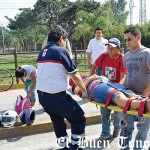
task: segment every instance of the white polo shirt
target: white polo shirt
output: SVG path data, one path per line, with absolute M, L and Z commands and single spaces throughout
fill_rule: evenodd
M 87 52 L 92 53 L 92 64 L 94 64 L 96 59 L 105 51 L 106 51 L 106 47 L 108 47 L 104 45 L 108 43 L 108 40 L 103 38 L 104 39 L 98 40 L 96 38 L 92 39 L 91 39 L 88 45 L 86 53 Z

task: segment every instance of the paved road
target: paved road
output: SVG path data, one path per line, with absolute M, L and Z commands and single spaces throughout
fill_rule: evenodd
M 53 150 L 57 148 L 56 143 L 56 138 L 54 132 L 49 132 L 45 133 L 37 134 L 25 136 L 19 136 L 15 138 L 9 138 L 1 140 L 0 141 L 0 150 Z M 101 124 L 96 124 L 94 125 L 86 126 L 86 138 L 87 142 L 86 143 L 86 148 L 85 146 L 84 150 L 119 150 L 120 146 L 119 145 L 119 138 L 111 139 L 108 143 L 104 143 L 107 145 L 101 144 L 97 144 L 99 143 L 95 140 L 99 137 L 99 134 L 101 130 Z M 133 140 L 135 137 L 135 135 L 137 131 L 136 127 L 133 133 Z M 69 128 L 67 131 L 69 138 L 71 134 Z M 113 132 L 113 127 L 111 123 L 111 129 Z M 142 150 L 148 150 L 148 148 L 146 148 Z M 133 141 L 131 141 L 132 146 L 133 145 Z M 149 140 L 150 143 L 150 138 Z M 132 147 L 131 150 L 133 149 Z M 149 136 L 150 137 L 150 133 Z
M 15 138 L 7 138 L 9 139 L 0 140 L 0 150 L 52 150 L 56 148 L 56 138 L 54 132 L 47 132 L 49 133 L 44 133 L 31 135 L 27 136 L 19 136 Z M 89 141 L 87 146 L 86 146 L 85 150 L 103 150 L 101 149 L 110 150 L 119 150 L 119 146 L 118 142 L 119 140 L 118 138 L 114 139 L 111 140 L 109 144 L 107 142 L 106 146 L 107 146 L 106 148 L 103 144 L 99 145 L 100 148 L 98 148 L 98 145 L 95 145 L 94 147 L 94 142 L 97 143 L 95 140 L 99 137 L 99 134 L 101 130 L 101 124 L 96 124 L 94 125 L 86 126 L 86 137 L 87 141 Z M 70 133 L 70 129 L 67 130 L 69 136 L 71 135 Z M 113 129 L 112 125 L 111 124 L 111 129 Z M 134 138 L 135 136 L 135 131 L 133 137 Z M 90 142 L 91 140 L 91 144 Z M 136 132 L 136 129 L 135 130 Z

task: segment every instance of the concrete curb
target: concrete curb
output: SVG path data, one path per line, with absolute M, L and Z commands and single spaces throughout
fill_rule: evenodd
M 24 88 L 24 84 L 13 84 L 11 88 L 12 89 L 17 89 Z M 2 85 L 0 86 L 0 90 L 1 90 L 5 89 L 9 87 L 9 85 Z
M 11 89 L 15 89 L 24 88 L 25 85 L 23 84 L 13 84 L 13 87 L 12 85 Z
M 14 138 L 14 137 L 27 135 L 46 132 L 51 132 L 53 131 L 53 127 L 52 122 L 44 122 L 46 123 L 41 123 L 30 125 L 32 126 L 25 125 L 21 126 L 17 126 L 9 128 L 4 128 L 0 129 L 0 139 L 10 138 Z M 101 115 L 95 115 L 97 116 L 92 116 L 86 117 L 86 125 L 96 124 L 97 123 L 101 123 Z M 67 124 L 67 128 L 70 128 L 70 124 L 66 121 L 64 122 Z M 114 115 L 112 112 L 111 117 L 113 120 Z

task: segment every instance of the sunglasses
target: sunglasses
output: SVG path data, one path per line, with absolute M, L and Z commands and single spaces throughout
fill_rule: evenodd
M 126 42 L 129 41 L 127 42 L 131 41 L 131 38 L 127 38 L 129 39 L 124 39 L 124 42 Z

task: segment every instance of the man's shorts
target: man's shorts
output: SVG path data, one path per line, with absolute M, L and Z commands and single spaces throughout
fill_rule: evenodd
M 107 84 L 109 83 L 102 83 L 100 84 L 94 88 L 92 95 L 93 95 L 93 100 L 97 102 L 105 103 L 108 98 L 108 96 L 110 93 L 114 88 L 109 85 Z M 114 93 L 110 102 L 110 104 L 115 105 L 115 104 L 114 100 L 115 96 L 120 92 L 118 91 Z

